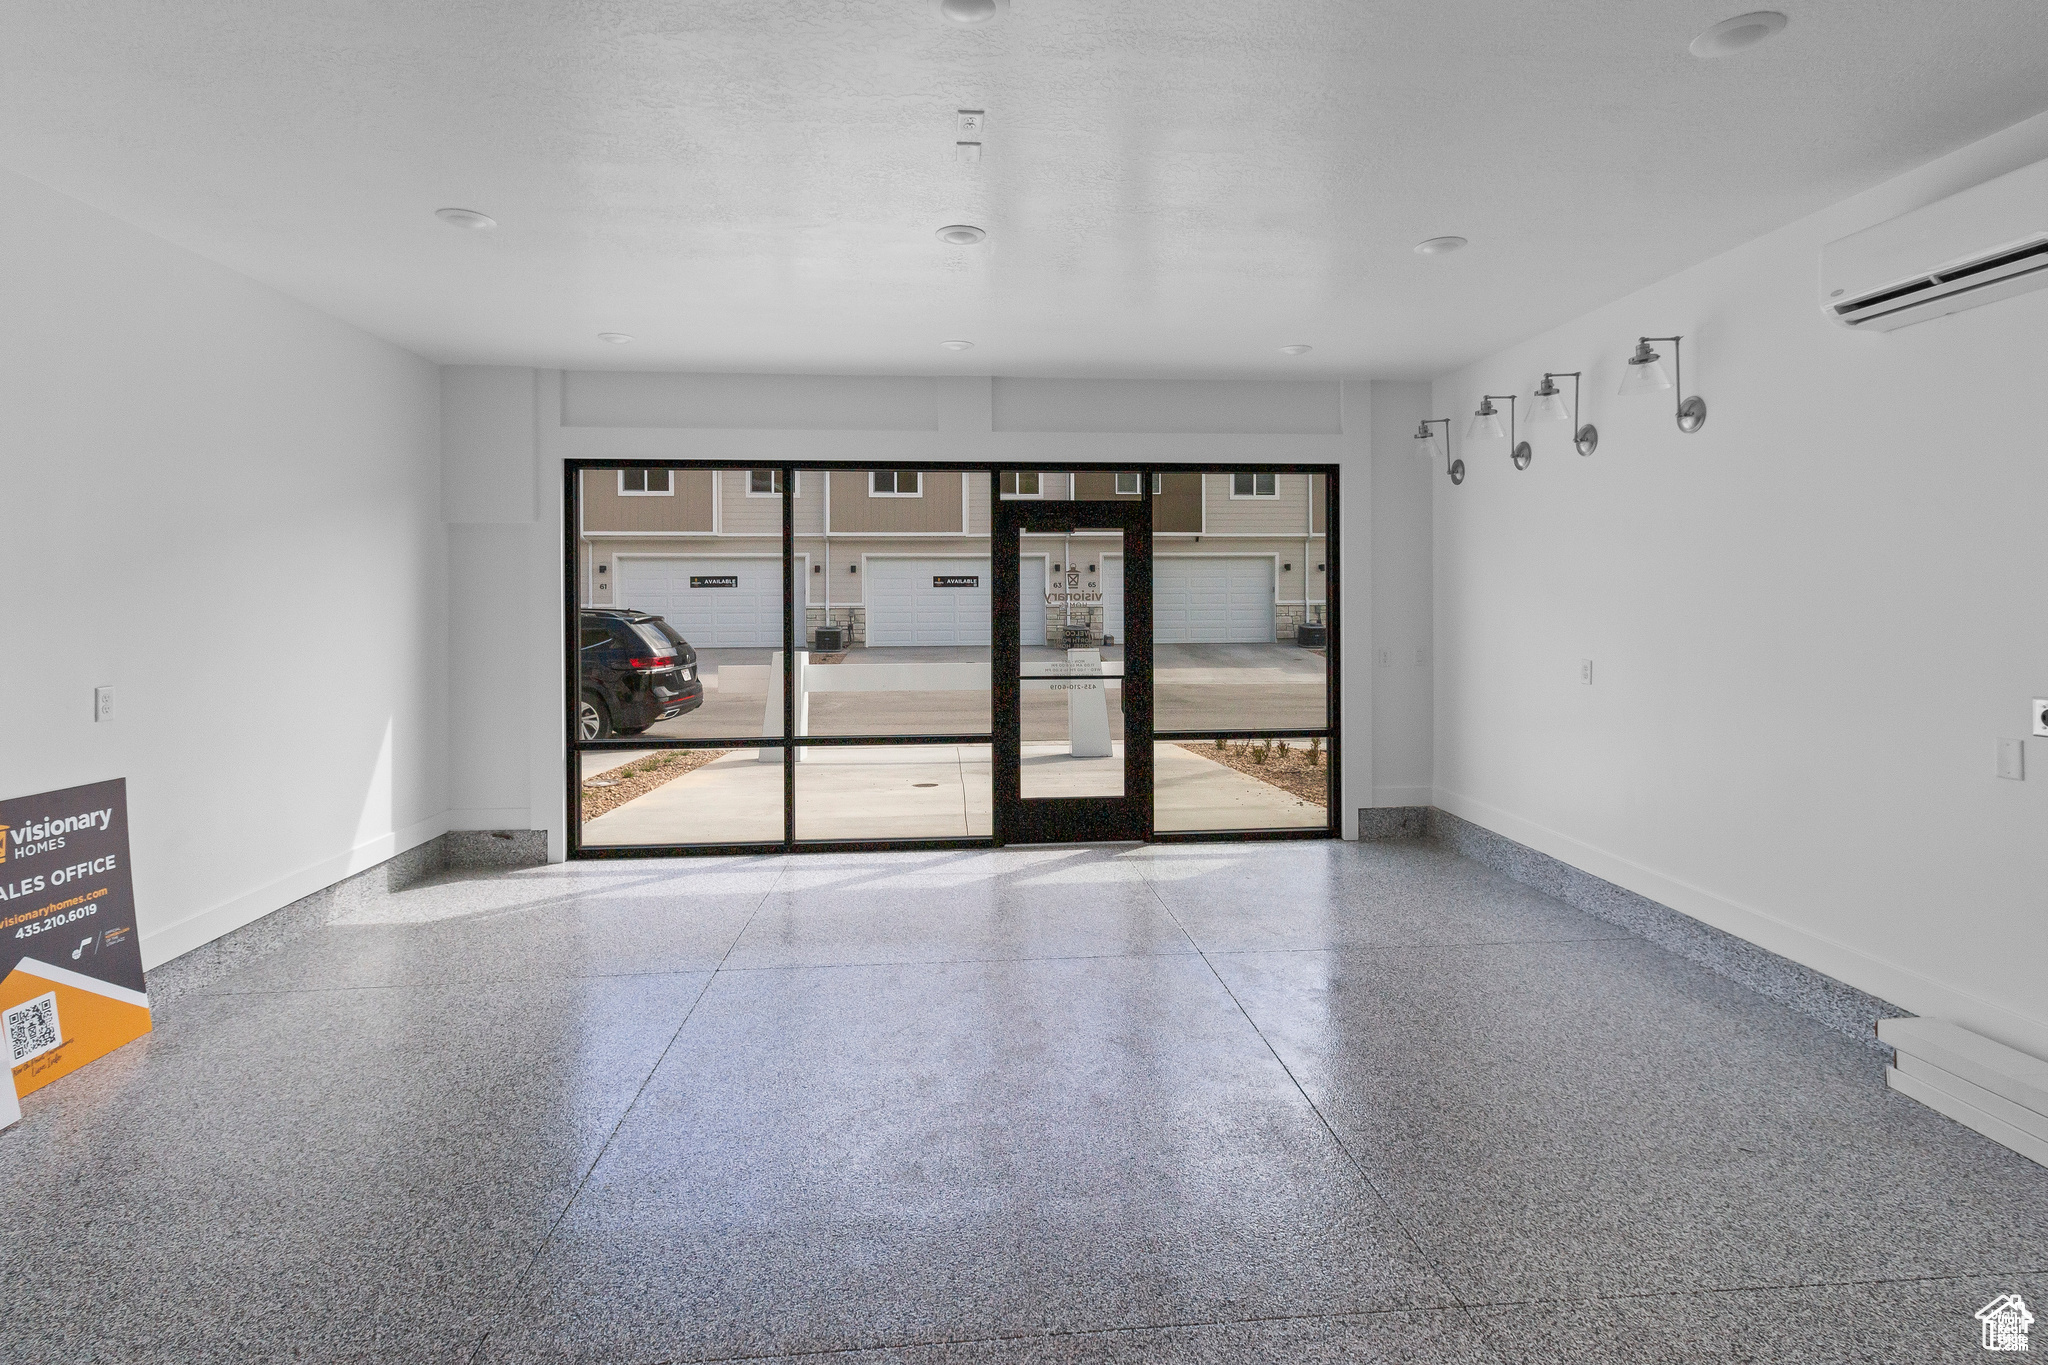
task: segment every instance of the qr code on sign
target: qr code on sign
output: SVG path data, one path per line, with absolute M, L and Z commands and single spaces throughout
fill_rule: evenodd
M 5 1011 L 4 1024 L 11 1066 L 16 1067 L 58 1046 L 61 1040 L 55 993 L 51 992 Z

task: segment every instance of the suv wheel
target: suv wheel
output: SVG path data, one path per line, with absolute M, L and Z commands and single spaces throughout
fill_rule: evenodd
M 585 741 L 597 740 L 611 737 L 612 729 L 608 715 L 599 695 L 586 691 L 581 697 L 578 715 L 578 725 L 580 738 Z

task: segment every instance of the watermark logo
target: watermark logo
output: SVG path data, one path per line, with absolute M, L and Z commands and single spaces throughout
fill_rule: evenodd
M 2030 1352 L 2029 1330 L 2035 1319 L 2018 1293 L 2000 1294 L 1976 1313 L 1975 1317 L 1980 1321 L 1982 1346 L 1986 1351 L 2009 1352 Z

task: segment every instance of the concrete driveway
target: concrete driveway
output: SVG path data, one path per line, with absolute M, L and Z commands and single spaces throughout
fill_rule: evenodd
M 1164 645 L 1154 649 L 1155 728 L 1165 730 L 1244 728 L 1305 729 L 1326 725 L 1326 661 L 1321 654 L 1288 644 L 1252 645 Z M 811 702 L 811 733 L 825 735 L 978 733 L 989 731 L 992 700 L 988 692 L 819 693 Z M 768 696 L 766 671 L 772 650 L 700 650 L 700 668 L 706 680 L 706 701 L 696 712 L 649 728 L 648 735 L 696 738 L 760 735 Z M 988 662 L 990 651 L 974 647 L 900 647 L 849 650 L 845 662 Z M 1023 721 L 1026 741 L 1054 741 L 1066 737 L 1066 706 L 1060 696 L 1026 694 Z M 1120 689 L 1111 688 L 1112 734 L 1120 735 Z M 1059 659 L 1060 651 L 1033 648 L 1026 658 Z M 1105 649 L 1105 659 L 1121 660 L 1121 648 Z

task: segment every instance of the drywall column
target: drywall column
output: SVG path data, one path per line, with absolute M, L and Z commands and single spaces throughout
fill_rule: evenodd
M 1347 381 L 1341 385 L 1341 452 L 1339 456 L 1339 573 L 1333 576 L 1339 599 L 1341 682 L 1339 800 L 1343 838 L 1357 839 L 1359 807 L 1374 804 L 1374 671 L 1370 665 L 1373 647 L 1374 576 L 1373 493 L 1373 385 L 1363 381 Z
M 1373 638 L 1369 650 L 1362 645 L 1347 652 L 1347 666 L 1373 671 L 1373 787 L 1370 806 L 1419 806 L 1433 804 L 1433 661 L 1431 499 L 1452 494 L 1440 460 L 1434 463 L 1420 455 L 1412 432 L 1427 413 L 1431 390 L 1425 383 L 1375 383 L 1372 387 Z
M 451 773 L 451 829 L 532 829 L 528 745 L 524 716 L 532 680 L 541 675 L 511 663 L 531 652 L 534 614 L 529 573 L 530 543 L 541 536 L 536 516 L 535 371 L 520 368 L 455 366 L 442 368 L 443 515 L 448 527 L 450 677 L 448 707 Z

